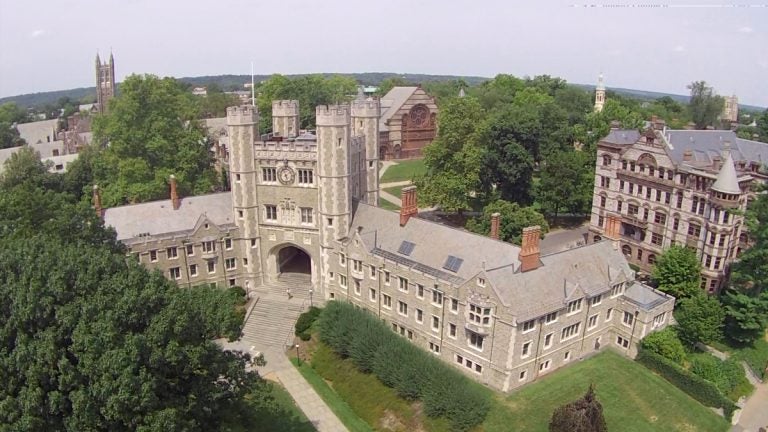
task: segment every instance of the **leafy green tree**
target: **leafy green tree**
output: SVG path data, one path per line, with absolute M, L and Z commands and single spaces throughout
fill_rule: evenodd
M 652 279 L 659 289 L 672 295 L 678 298 L 689 297 L 699 292 L 700 271 L 701 271 L 699 262 L 694 251 L 683 246 L 677 245 L 671 247 L 663 252 L 658 258 L 652 270 Z
M 602 405 L 598 401 L 594 392 L 594 385 L 591 384 L 585 396 L 575 401 L 557 408 L 553 413 L 549 426 L 549 432 L 606 432 L 607 428 L 603 413 Z
M 220 91 L 213 87 L 214 83 L 208 86 L 206 95 L 198 98 L 198 102 L 200 106 L 200 112 L 202 117 L 207 118 L 222 117 L 226 116 L 226 108 L 232 106 L 239 106 L 241 103 L 239 97 L 234 94 L 227 94 Z
M 535 189 L 536 197 L 544 213 L 556 217 L 563 211 L 567 211 L 571 213 L 586 213 L 591 205 L 594 179 L 593 163 L 591 157 L 584 152 L 571 150 L 552 154 L 542 165 L 540 173 L 540 181 Z
M 507 74 L 499 74 L 494 79 L 484 82 L 479 86 L 471 89 L 470 94 L 476 97 L 483 108 L 490 111 L 508 104 L 512 102 L 517 92 L 525 88 L 525 84 L 523 80 Z
M 755 296 L 768 291 L 768 194 L 762 192 L 750 204 L 746 213 L 746 224 L 749 230 L 749 234 L 752 245 L 741 253 L 738 260 L 732 266 L 731 284 L 733 288 L 742 293 Z
M 642 339 L 641 344 L 642 349 L 650 351 L 660 355 L 680 365 L 682 365 L 686 357 L 686 352 L 677 334 L 673 328 L 669 327 L 659 331 L 653 332 Z
M 675 317 L 678 323 L 677 327 L 681 340 L 692 346 L 697 342 L 708 343 L 719 339 L 725 314 L 722 307 L 717 299 L 699 291 L 690 297 L 684 298 L 679 302 L 679 306 L 675 312 Z
M 11 348 L 0 351 L 0 375 L 6 377 L 0 389 L 0 423 L 12 430 L 210 430 L 216 428 L 226 407 L 249 391 L 257 377 L 245 371 L 247 356 L 221 351 L 210 339 L 218 335 L 212 322 L 218 318 L 204 313 L 193 291 L 179 289 L 159 273 L 150 273 L 138 264 L 106 248 L 86 245 L 39 234 L 20 239 L 3 239 L 0 261 L 0 345 Z M 215 294 L 214 288 L 199 288 Z
M 482 171 L 483 150 L 477 143 L 476 127 L 484 115 L 479 103 L 472 97 L 450 99 L 445 103 L 438 116 L 440 126 L 436 139 L 424 150 L 427 173 L 423 176 L 415 179 L 420 199 L 430 205 L 437 205 L 446 211 L 460 211 L 471 208 L 475 198 L 474 194 L 480 190 L 480 175 Z
M 500 200 L 498 200 L 487 205 L 483 210 L 483 216 L 468 220 L 466 227 L 469 230 L 476 233 L 486 235 L 490 232 L 490 225 L 491 215 L 495 213 L 500 213 L 500 239 L 509 242 L 516 244 L 520 244 L 522 236 L 522 231 L 524 228 L 537 225 L 541 227 L 541 233 L 542 237 L 550 230 L 545 218 L 532 207 L 521 207 L 516 203 Z
M 704 129 L 709 126 L 713 126 L 722 112 L 724 107 L 724 99 L 716 94 L 713 88 L 707 85 L 705 81 L 696 81 L 687 86 L 691 95 L 689 105 L 689 109 L 691 118 L 697 129 Z
M 198 122 L 199 114 L 198 105 L 194 96 L 184 90 L 177 80 L 170 78 L 161 78 L 151 75 L 132 75 L 122 82 L 120 95 L 110 101 L 110 110 L 108 114 L 94 118 L 94 129 L 96 142 L 109 142 L 108 146 L 94 162 L 93 179 L 102 187 L 104 206 L 111 206 L 160 199 L 168 196 L 167 181 L 171 174 L 177 177 L 180 195 L 190 195 L 212 192 L 216 184 L 216 176 L 211 164 L 212 160 L 202 125 Z
M 15 147 L 20 146 L 25 144 L 25 141 L 20 137 L 19 132 L 15 125 L 22 122 L 28 118 L 25 111 L 12 102 L 1 104 L 0 107 L 0 149 Z
M 763 113 L 755 118 L 757 132 L 760 141 L 764 142 L 768 142 L 768 108 Z

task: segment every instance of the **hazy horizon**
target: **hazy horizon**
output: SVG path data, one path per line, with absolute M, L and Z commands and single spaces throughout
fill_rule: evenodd
M 254 60 L 256 74 L 350 73 L 381 72 L 492 77 L 502 72 L 521 77 L 548 74 L 579 84 L 594 84 L 600 71 L 605 75 L 606 86 L 685 95 L 690 82 L 705 79 L 720 95 L 737 95 L 741 104 L 768 107 L 768 3 L 720 5 L 714 2 L 674 3 L 652 7 L 576 4 L 560 1 L 542 5 L 491 0 L 483 3 L 393 0 L 385 4 L 363 4 L 339 0 L 316 2 L 297 0 L 252 4 L 243 0 L 225 0 L 215 4 L 197 1 L 106 0 L 99 2 L 88 0 L 21 2 L 0 0 L 0 97 L 94 86 L 94 61 L 97 50 L 104 58 L 114 52 L 118 82 L 133 73 L 150 73 L 162 76 L 247 75 Z

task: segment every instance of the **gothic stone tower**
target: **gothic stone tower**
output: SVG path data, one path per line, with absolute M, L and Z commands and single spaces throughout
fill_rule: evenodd
M 379 132 L 380 104 L 378 99 L 372 100 L 361 100 L 359 99 L 352 102 L 351 110 L 352 132 L 353 136 L 364 136 L 365 152 L 366 156 L 364 169 L 365 169 L 365 202 L 374 206 L 378 206 L 379 172 Z
M 227 108 L 227 116 L 228 132 L 230 139 L 230 160 L 229 164 L 232 188 L 233 219 L 237 224 L 240 230 L 240 238 L 236 240 L 236 244 L 248 262 L 243 273 L 246 279 L 253 280 L 260 276 L 261 270 L 258 243 L 260 235 L 259 226 L 259 207 L 256 184 L 257 179 L 254 155 L 254 142 L 258 135 L 259 114 L 257 108 L 249 106 Z
M 279 100 L 272 103 L 272 133 L 287 138 L 299 135 L 299 104 L 297 100 Z
M 99 55 L 96 56 L 96 80 L 97 106 L 100 113 L 106 113 L 108 109 L 108 101 L 115 96 L 115 84 L 114 61 L 113 56 L 110 52 L 110 57 L 108 62 L 101 63 Z

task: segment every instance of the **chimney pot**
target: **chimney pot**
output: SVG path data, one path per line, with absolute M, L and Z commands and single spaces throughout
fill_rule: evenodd
M 491 220 L 490 237 L 494 239 L 499 240 L 500 236 L 500 213 L 496 212 L 491 215 Z
M 405 226 L 410 218 L 410 217 L 418 215 L 418 211 L 416 191 L 416 186 L 407 186 L 402 189 L 401 194 L 400 224 L 400 226 Z
M 171 175 L 169 179 L 170 185 L 170 192 L 172 204 L 174 210 L 178 210 L 180 207 L 180 199 L 178 195 L 177 188 L 177 184 L 176 180 L 175 175 Z
M 522 273 L 533 270 L 541 266 L 540 257 L 540 250 L 539 243 L 541 231 L 541 226 L 531 226 L 523 229 L 522 236 L 522 245 L 520 254 L 521 268 Z

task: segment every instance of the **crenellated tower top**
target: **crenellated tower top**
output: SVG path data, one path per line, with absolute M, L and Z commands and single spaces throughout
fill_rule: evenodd
M 371 100 L 353 100 L 351 104 L 351 117 L 372 118 L 379 118 L 381 111 L 380 107 L 380 103 L 378 99 Z
M 276 100 L 272 102 L 272 116 L 288 117 L 299 116 L 299 102 L 296 100 Z
M 316 107 L 316 124 L 318 127 L 323 126 L 348 126 L 350 122 L 350 107 L 346 103 L 341 105 L 321 105 Z
M 259 119 L 259 115 L 258 108 L 248 105 L 244 105 L 240 106 L 227 107 L 227 125 L 245 125 L 258 123 Z

